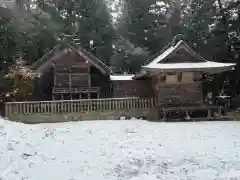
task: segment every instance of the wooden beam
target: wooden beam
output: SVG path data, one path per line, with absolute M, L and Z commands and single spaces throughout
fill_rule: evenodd
M 88 86 L 91 87 L 91 66 L 88 66 Z
M 71 73 L 68 74 L 69 78 L 69 89 L 73 88 L 72 87 L 72 80 Z
M 54 86 L 56 86 L 56 77 L 54 73 Z
M 77 75 L 82 76 L 80 75 L 85 76 L 89 74 L 90 73 L 56 73 L 54 74 L 59 76 L 63 75 L 67 76 L 69 74 L 79 76 Z
M 210 120 L 211 116 L 211 109 L 209 107 L 208 112 L 208 117 Z

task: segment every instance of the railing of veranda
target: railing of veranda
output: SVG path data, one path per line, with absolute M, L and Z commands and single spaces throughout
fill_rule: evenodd
M 50 101 L 38 101 L 16 102 L 7 102 L 5 105 L 5 114 L 7 117 L 11 115 L 21 115 L 45 113 L 73 113 L 80 112 L 103 111 L 109 111 L 129 109 L 146 109 L 154 107 L 156 102 L 156 98 L 148 98 L 128 97 L 130 98 L 126 98 L 92 99 L 72 100 Z

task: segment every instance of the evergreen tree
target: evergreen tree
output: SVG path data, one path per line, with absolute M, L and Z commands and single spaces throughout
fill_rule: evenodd
M 113 52 L 113 41 L 115 37 L 115 33 L 113 28 L 112 19 L 110 15 L 105 1 L 87 0 L 76 0 L 77 30 L 77 35 L 83 47 L 84 47 L 95 55 L 103 61 L 108 64 Z
M 147 48 L 150 54 L 154 54 L 160 51 L 163 46 L 168 42 L 170 34 L 169 35 L 169 30 L 167 27 L 166 19 L 164 15 L 166 9 L 165 5 L 160 4 L 156 3 L 159 1 L 153 0 L 147 1 L 143 0 L 139 0 L 131 1 L 126 0 L 124 4 L 123 14 L 122 18 L 119 23 L 119 31 L 120 35 L 127 39 L 136 46 Z
M 138 73 L 140 69 L 144 62 L 146 62 L 147 58 L 148 58 L 149 54 L 147 50 L 143 48 L 134 46 L 129 40 L 121 39 L 121 38 L 115 43 L 114 48 L 114 54 L 112 57 L 111 61 L 111 65 L 113 69 L 116 73 Z
M 59 1 L 55 0 L 51 0 L 50 4 L 43 0 L 39 0 L 38 5 L 43 11 L 49 13 L 52 18 L 52 20 L 63 25 L 63 31 L 62 33 L 70 35 L 75 35 L 74 39 L 79 39 L 81 46 L 85 48 L 103 61 L 108 63 L 113 51 L 112 46 L 112 42 L 114 38 L 114 31 L 111 18 L 105 1 L 87 0 L 81 0 L 69 1 L 63 0 Z
M 119 67 L 124 67 L 128 64 L 130 66 L 128 71 L 132 72 L 139 71 L 141 66 L 147 61 L 149 57 L 154 55 L 160 51 L 171 39 L 175 33 L 179 33 L 177 28 L 180 22 L 180 9 L 175 8 L 175 2 L 169 1 L 164 3 L 156 0 L 136 0 L 132 1 L 128 0 L 124 0 L 123 4 L 123 8 L 122 15 L 117 24 L 116 27 L 118 38 L 116 45 L 116 50 L 112 59 L 112 64 L 116 64 L 116 60 Z M 172 27 L 168 25 L 173 25 Z M 137 54 L 133 52 L 138 52 Z M 128 47 L 131 45 L 131 48 Z

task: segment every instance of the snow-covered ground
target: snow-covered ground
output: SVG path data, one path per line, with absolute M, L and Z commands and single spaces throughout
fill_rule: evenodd
M 7 180 L 101 180 L 105 179 L 112 180 L 125 180 L 129 179 L 136 180 L 153 180 L 157 179 L 170 180 L 184 180 L 186 179 L 195 180 L 232 179 L 240 179 L 240 122 L 206 122 L 184 123 L 165 123 L 149 122 L 141 120 L 117 121 L 101 121 L 75 122 L 55 124 L 49 124 L 27 125 L 0 120 L 0 180 Z

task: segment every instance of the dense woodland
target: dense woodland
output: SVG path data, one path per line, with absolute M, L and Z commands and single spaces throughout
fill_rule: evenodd
M 98 0 L 37 0 L 29 2 L 25 0 L 19 0 L 18 8 L 14 12 L 14 16 L 9 19 L 1 19 L 0 24 L 0 65 L 2 72 L 2 77 L 9 73 L 15 77 L 19 66 L 15 61 L 21 57 L 26 63 L 26 65 L 30 65 L 39 59 L 51 49 L 59 44 L 63 45 L 74 39 L 78 39 L 82 46 L 111 67 L 117 73 L 127 72 L 130 73 L 135 73 L 139 71 L 141 65 L 156 57 L 160 50 L 169 43 L 176 34 L 183 34 L 187 43 L 204 57 L 209 60 L 220 62 L 235 62 L 239 64 L 240 60 L 240 0 L 170 0 L 166 1 L 150 0 L 121 0 L 117 2 Z M 232 95 L 237 95 L 240 88 L 240 67 L 238 64 L 235 71 L 216 76 L 207 76 L 208 87 L 218 93 L 223 89 Z M 14 78 L 13 86 L 18 89 L 23 85 Z M 29 80 L 28 75 L 23 78 Z

